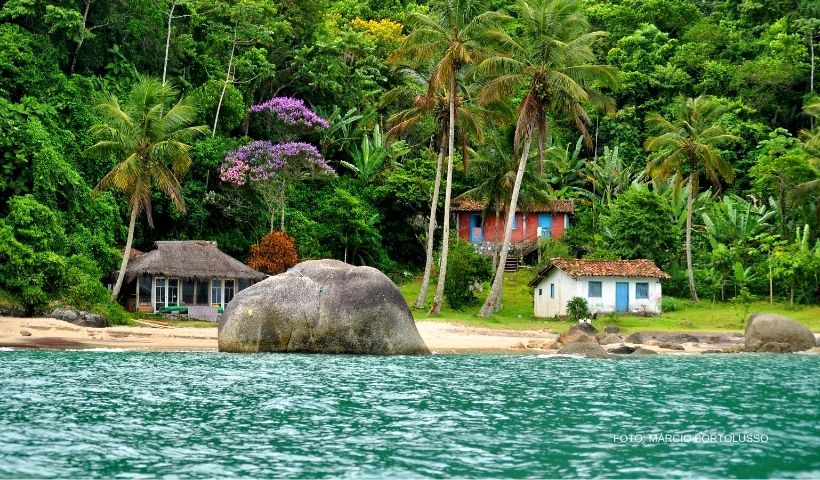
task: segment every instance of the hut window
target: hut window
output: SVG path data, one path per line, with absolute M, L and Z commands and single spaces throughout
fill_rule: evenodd
M 196 305 L 209 305 L 209 300 L 208 296 L 209 294 L 209 286 L 208 281 L 196 280 Z
M 166 279 L 159 277 L 155 279 L 155 299 L 156 297 L 155 309 L 160 309 L 165 307 L 166 289 Z
M 139 279 L 139 303 L 143 305 L 151 305 L 151 288 L 152 280 L 150 275 L 142 275 Z
M 636 283 L 636 299 L 648 299 L 648 283 Z
M 235 284 L 233 279 L 227 279 L 224 281 L 225 301 L 226 304 L 231 301 L 234 295 L 234 286 Z
M 182 300 L 183 304 L 189 305 L 194 303 L 194 299 L 195 285 L 193 279 L 183 279 L 182 286 Z
M 241 291 L 250 286 L 251 282 L 249 279 L 239 279 L 238 282 L 238 291 Z
M 222 279 L 211 279 L 211 304 L 220 304 L 221 306 L 222 300 Z
M 179 280 L 175 278 L 170 278 L 172 279 L 168 279 L 168 306 L 174 306 L 179 304 L 178 300 L 179 290 Z

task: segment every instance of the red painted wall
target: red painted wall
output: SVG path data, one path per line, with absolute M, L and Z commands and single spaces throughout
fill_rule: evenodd
M 525 240 L 532 241 L 536 239 L 538 224 L 538 213 L 524 214 L 520 212 L 516 214 L 517 220 L 517 228 L 513 230 L 512 242 L 517 243 Z M 503 238 L 506 219 L 505 215 L 501 214 L 498 219 L 493 215 L 486 216 L 484 220 L 484 242 L 501 242 Z M 457 216 L 458 220 L 458 236 L 463 239 L 470 241 L 470 234 L 469 230 L 471 213 L 467 212 L 458 212 Z M 563 236 L 565 230 L 564 223 L 566 214 L 562 213 L 553 213 L 552 236 L 559 239 Z M 498 239 L 496 239 L 495 231 L 495 227 L 497 220 L 499 222 Z M 524 216 L 526 216 L 526 226 L 524 226 Z

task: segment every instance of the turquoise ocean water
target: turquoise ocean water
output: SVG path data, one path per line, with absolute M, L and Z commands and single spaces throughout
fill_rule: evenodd
M 725 355 L 690 357 L 656 357 L 618 361 L 551 357 L 486 355 L 403 357 L 83 351 L 40 351 L 0 350 L 0 477 L 131 477 L 290 477 L 440 478 L 445 477 L 820 477 L 820 357 L 807 355 Z

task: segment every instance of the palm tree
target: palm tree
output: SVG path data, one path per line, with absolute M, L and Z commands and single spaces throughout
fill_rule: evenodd
M 510 17 L 487 9 L 485 0 L 442 0 L 430 14 L 410 14 L 407 22 L 413 29 L 404 42 L 401 52 L 405 58 L 424 63 L 434 59 L 435 63 L 428 84 L 428 98 L 434 98 L 437 90 L 446 86 L 448 90 L 447 170 L 439 276 L 436 292 L 430 311 L 434 315 L 440 312 L 446 275 L 449 247 L 450 211 L 456 116 L 456 106 L 458 75 L 464 67 L 487 55 L 492 46 L 502 43 L 511 43 L 510 39 L 497 25 Z
M 434 234 L 436 226 L 436 213 L 440 195 L 441 170 L 447 147 L 446 139 L 449 117 L 449 104 L 448 89 L 440 88 L 434 92 L 434 97 L 429 96 L 428 82 L 424 75 L 406 67 L 402 71 L 407 84 L 395 88 L 385 94 L 382 103 L 391 104 L 397 103 L 411 106 L 389 117 L 388 124 L 392 127 L 387 131 L 388 138 L 403 136 L 429 116 L 433 117 L 435 126 L 434 143 L 438 145 L 438 157 L 433 191 L 431 196 L 430 213 L 428 221 L 426 256 L 426 263 L 421 288 L 414 307 L 418 309 L 424 308 L 427 296 L 432 269 L 434 249 Z M 507 103 L 499 102 L 483 107 L 474 102 L 467 100 L 473 96 L 472 88 L 465 87 L 464 83 L 459 82 L 460 91 L 455 100 L 455 133 L 462 150 L 462 157 L 466 171 L 467 160 L 472 151 L 468 146 L 468 139 L 482 140 L 486 123 L 504 124 L 512 115 Z
M 477 153 L 476 157 L 471 161 L 470 176 L 475 182 L 476 186 L 458 196 L 456 200 L 472 199 L 486 201 L 484 215 L 495 214 L 495 235 L 496 243 L 499 236 L 499 225 L 500 213 L 505 209 L 504 203 L 510 196 L 515 183 L 518 162 L 513 154 L 512 138 L 503 138 L 499 135 L 495 135 L 489 143 Z M 523 204 L 542 203 L 550 200 L 551 185 L 545 176 L 536 171 L 533 164 L 528 163 L 522 182 L 520 198 Z M 493 270 L 497 268 L 500 250 L 496 248 L 493 254 Z
M 716 122 L 728 109 L 710 97 L 700 96 L 696 98 L 679 97 L 680 109 L 674 124 L 656 112 L 647 116 L 647 125 L 661 134 L 647 138 L 645 148 L 651 152 L 657 152 L 648 163 L 647 172 L 657 180 L 661 180 L 675 177 L 681 179 L 688 174 L 688 185 L 687 212 L 685 234 L 685 246 L 688 278 L 692 301 L 698 302 L 692 263 L 691 240 L 693 203 L 698 191 L 698 180 L 700 175 L 705 174 L 717 187 L 721 178 L 731 182 L 733 175 L 731 165 L 723 159 L 717 149 L 719 145 L 739 140 L 738 137 L 728 134 L 725 128 Z
M 131 210 L 127 240 L 120 270 L 112 294 L 112 300 L 116 299 L 120 291 L 131 250 L 136 220 L 140 212 L 145 212 L 150 225 L 153 226 L 151 211 L 151 186 L 155 185 L 168 196 L 179 211 L 184 212 L 185 206 L 180 185 L 177 176 L 187 171 L 191 163 L 189 142 L 198 135 L 208 133 L 206 126 L 190 126 L 196 115 L 195 107 L 184 97 L 175 102 L 178 93 L 174 88 L 153 78 L 142 78 L 133 87 L 125 104 L 121 105 L 115 96 L 108 97 L 96 107 L 102 122 L 91 127 L 88 134 L 99 140 L 84 154 L 116 157 L 119 162 L 95 187 L 94 193 L 111 187 L 124 192 Z
M 517 148 L 523 144 L 508 211 L 515 212 L 534 133 L 538 140 L 537 170 L 542 171 L 545 146 L 548 138 L 549 114 L 567 117 L 584 137 L 587 145 L 591 145 L 591 138 L 587 129 L 590 121 L 585 104 L 608 110 L 613 109 L 612 101 L 596 90 L 597 85 L 615 87 L 618 82 L 616 71 L 610 67 L 596 64 L 592 46 L 599 39 L 604 36 L 604 32 L 590 32 L 579 0 L 520 0 L 517 5 L 520 18 L 520 42 L 515 51 L 516 55 L 499 59 L 491 58 L 484 61 L 479 68 L 495 76 L 484 88 L 480 100 L 486 102 L 508 97 L 524 85 L 528 88 L 518 109 L 514 142 Z M 508 214 L 499 264 L 491 289 L 479 315 L 485 317 L 501 308 L 501 292 L 503 285 L 503 270 L 509 248 L 514 216 Z

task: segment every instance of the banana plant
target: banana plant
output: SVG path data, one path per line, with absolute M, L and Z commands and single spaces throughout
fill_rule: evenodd
M 342 165 L 355 173 L 362 182 L 369 183 L 381 172 L 387 162 L 391 162 L 410 152 L 405 141 L 401 140 L 387 143 L 384 138 L 377 123 L 373 128 L 372 136 L 363 135 L 360 146 L 354 146 L 351 150 L 351 156 L 354 162 L 340 161 Z

